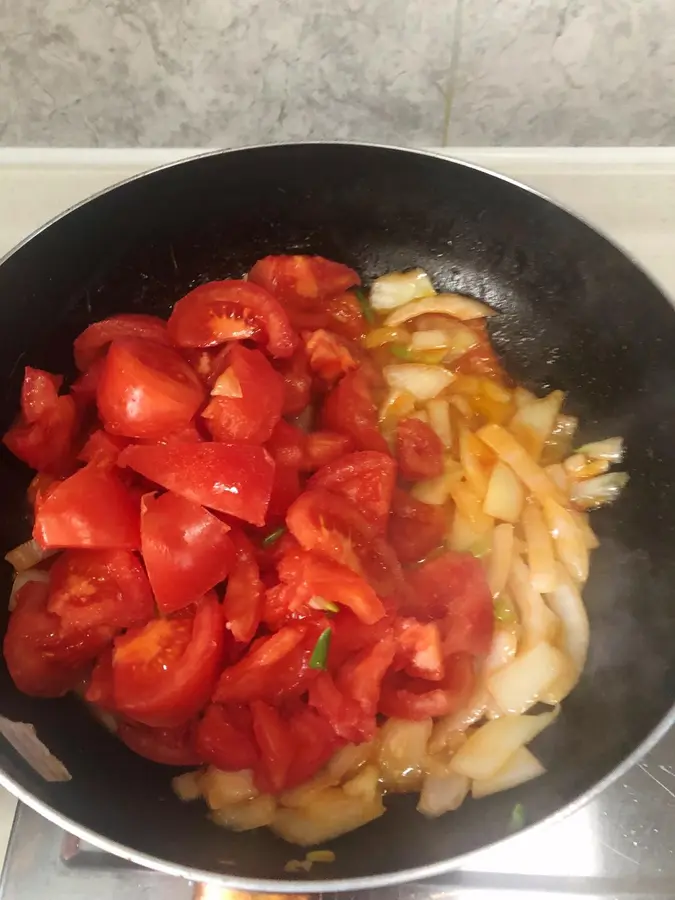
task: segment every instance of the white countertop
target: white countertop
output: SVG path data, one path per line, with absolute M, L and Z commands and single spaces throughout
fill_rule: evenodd
M 444 153 L 502 173 L 534 187 L 579 214 L 622 246 L 675 298 L 675 149 L 512 149 L 506 150 L 457 148 Z M 189 150 L 69 150 L 0 148 L 0 255 L 4 253 L 51 218 L 98 191 L 148 169 L 176 161 L 199 151 Z M 0 788 L 0 859 L 4 853 L 15 806 L 13 798 Z

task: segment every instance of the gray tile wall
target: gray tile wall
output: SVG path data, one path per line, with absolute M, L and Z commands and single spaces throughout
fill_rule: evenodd
M 675 0 L 0 0 L 0 143 L 6 145 L 103 146 L 218 146 L 293 139 L 355 139 L 422 145 L 666 145 L 675 142 Z

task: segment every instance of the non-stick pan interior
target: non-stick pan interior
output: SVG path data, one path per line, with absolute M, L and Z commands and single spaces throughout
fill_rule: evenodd
M 674 694 L 675 512 L 675 314 L 652 283 L 612 245 L 573 217 L 535 194 L 482 171 L 422 154 L 350 145 L 300 145 L 262 148 L 207 156 L 131 181 L 84 204 L 39 233 L 0 266 L 0 380 L 5 386 L 0 425 L 4 430 L 16 411 L 23 364 L 69 372 L 72 340 L 85 324 L 119 310 L 166 313 L 177 298 L 201 281 L 242 274 L 260 255 L 293 251 L 317 253 L 346 262 L 368 279 L 391 269 L 425 267 L 438 287 L 474 294 L 499 310 L 492 333 L 512 375 L 538 390 L 561 388 L 569 393 L 569 409 L 583 420 L 582 438 L 624 434 L 631 482 L 618 505 L 596 515 L 594 523 L 601 540 L 585 595 L 592 624 L 591 655 L 582 683 L 565 703 L 560 720 L 535 744 L 550 773 L 520 789 L 464 805 L 458 812 L 430 822 L 415 813 L 412 798 L 395 798 L 383 819 L 331 843 L 337 861 L 319 874 L 332 879 L 358 879 L 441 863 L 507 836 L 514 803 L 522 803 L 528 824 L 542 820 L 593 787 L 640 745 L 670 710 Z M 93 721 L 77 700 L 36 701 L 17 693 L 3 665 L 0 669 L 0 714 L 35 724 L 41 738 L 65 762 L 74 779 L 66 784 L 46 784 L 4 746 L 0 760 L 11 778 L 58 813 L 112 841 L 172 864 L 250 879 L 284 879 L 283 864 L 298 852 L 263 830 L 236 836 L 208 824 L 201 806 L 184 806 L 171 795 L 169 770 L 138 759 Z M 0 547 L 7 549 L 30 536 L 23 497 L 30 473 L 3 451 L 0 461 Z M 7 566 L 1 576 L 8 596 L 10 574 Z

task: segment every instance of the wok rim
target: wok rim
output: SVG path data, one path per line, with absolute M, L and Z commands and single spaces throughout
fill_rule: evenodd
M 37 798 L 0 768 L 0 784 L 20 801 L 62 829 L 110 854 L 152 870 L 192 881 L 251 892 L 297 894 L 371 890 L 432 879 L 455 871 L 493 848 L 501 847 L 533 830 L 554 825 L 578 811 L 624 775 L 658 744 L 675 723 L 675 700 L 669 710 L 645 738 L 622 762 L 576 798 L 542 819 L 508 836 L 466 853 L 435 863 L 370 876 L 330 879 L 250 878 L 175 864 L 109 839 L 63 815 Z M 0 267 L 37 236 L 76 210 L 118 188 L 159 172 L 212 157 L 257 150 L 314 146 L 329 147 L 347 147 L 390 151 L 396 154 L 427 157 L 475 171 L 511 185 L 559 209 L 597 234 L 626 259 L 654 286 L 671 312 L 675 314 L 675 301 L 671 302 L 666 291 L 627 250 L 582 216 L 542 192 L 511 177 L 474 163 L 437 151 L 370 142 L 332 141 L 294 141 L 257 144 L 231 148 L 217 148 L 159 165 L 123 179 L 90 195 L 59 213 L 37 228 L 0 258 Z M 289 858 L 293 851 L 289 843 Z

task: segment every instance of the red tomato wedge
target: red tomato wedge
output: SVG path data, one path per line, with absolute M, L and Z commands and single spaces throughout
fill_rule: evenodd
M 197 725 L 196 736 L 196 749 L 201 761 L 225 771 L 239 771 L 245 769 L 257 769 L 260 759 L 258 747 L 254 736 L 251 716 L 247 707 L 210 704 L 207 708 L 203 717 Z
M 58 614 L 64 626 L 71 628 L 92 628 L 102 625 L 119 629 L 146 622 L 154 616 L 155 609 L 153 596 L 145 570 L 137 556 L 127 550 L 67 550 L 56 559 L 49 572 L 50 584 L 48 606 L 49 611 Z
M 395 621 L 394 632 L 396 643 L 396 651 L 395 668 L 406 671 L 409 675 L 433 681 L 439 681 L 443 679 L 445 672 L 441 634 L 437 622 L 421 622 L 413 618 L 400 618 Z
M 63 376 L 55 375 L 48 372 L 27 366 L 24 372 L 21 394 L 21 409 L 26 422 L 31 423 L 38 421 L 45 413 L 54 408 L 58 399 L 58 392 L 63 382 Z
M 228 355 L 228 365 L 213 385 L 211 401 L 202 414 L 208 428 L 215 440 L 227 442 L 236 441 L 258 444 L 267 441 L 281 416 L 284 399 L 284 384 L 281 375 L 275 371 L 262 353 L 257 350 L 251 350 L 240 345 L 234 345 Z
M 270 786 L 272 792 L 279 792 L 285 787 L 288 773 L 292 763 L 295 749 L 290 730 L 277 709 L 257 699 L 251 703 L 251 709 L 254 735 L 260 749 L 262 770 L 265 777 L 265 784 Z
M 222 663 L 224 650 L 224 626 L 221 608 L 215 596 L 210 593 L 195 606 L 194 615 L 180 614 L 172 618 L 156 619 L 143 626 L 130 629 L 126 634 L 115 639 L 113 659 L 113 677 L 115 706 L 119 711 L 135 721 L 154 727 L 171 727 L 183 724 L 194 717 L 208 702 Z
M 36 502 L 33 536 L 43 548 L 83 548 L 96 549 L 113 548 L 131 550 L 140 549 L 140 506 L 137 496 L 128 490 L 116 472 L 93 465 L 88 465 L 63 481 L 54 483 Z
M 306 308 L 311 307 L 319 301 L 333 299 L 355 285 L 359 285 L 361 281 L 357 273 L 345 265 L 317 256 L 296 255 L 267 256 L 257 262 L 248 274 L 249 282 L 261 285 L 281 300 L 284 304 Z
M 388 538 L 401 563 L 405 564 L 419 562 L 443 544 L 447 528 L 446 514 L 443 508 L 418 501 L 405 491 L 396 488 L 393 494 L 391 514 L 389 519 Z
M 302 491 L 299 474 L 297 468 L 278 464 L 275 467 L 275 473 L 268 511 L 267 520 L 269 524 L 284 522 L 289 507 L 298 497 Z
M 306 435 L 302 468 L 306 471 L 314 471 L 325 465 L 338 460 L 353 449 L 353 441 L 349 436 L 329 431 L 314 431 Z
M 467 702 L 475 684 L 475 676 L 473 659 L 469 654 L 460 653 L 445 659 L 445 674 L 442 681 L 434 683 L 424 679 L 413 678 L 403 672 L 388 673 L 383 682 L 379 704 L 379 711 L 386 715 L 400 718 L 416 720 L 447 715 L 461 709 Z
M 312 379 L 304 346 L 299 346 L 289 358 L 276 360 L 275 367 L 283 378 L 284 386 L 283 415 L 297 415 L 305 409 L 310 401 L 311 395 Z
M 308 696 L 308 703 L 319 712 L 321 716 L 327 720 L 337 735 L 347 741 L 358 743 L 372 739 L 376 732 L 376 718 L 365 713 L 357 701 L 345 695 L 336 685 L 332 676 L 327 672 L 320 672 L 310 685 Z
M 113 629 L 65 629 L 58 616 L 47 610 L 48 585 L 43 582 L 29 581 L 18 591 L 16 605 L 10 616 L 3 646 L 4 658 L 11 677 L 19 690 L 32 696 L 45 697 L 58 697 L 73 689 L 83 676 L 87 664 L 97 656 L 112 639 Z
M 107 354 L 97 387 L 97 403 L 100 416 L 108 432 L 132 438 L 159 439 L 188 425 L 204 400 L 204 387 L 196 373 L 177 351 L 168 346 L 141 339 L 125 339 L 113 342 Z
M 357 367 L 358 363 L 344 340 L 324 328 L 310 332 L 304 332 L 303 337 L 311 371 L 327 382 L 331 382 Z
M 100 466 L 111 466 L 115 465 L 121 451 L 131 443 L 128 439 L 111 435 L 101 429 L 97 429 L 90 434 L 78 455 L 78 460 L 88 463 L 92 462 Z
M 291 326 L 286 313 L 276 298 L 261 286 L 245 281 L 235 280 L 209 282 L 194 289 L 176 303 L 168 322 L 168 332 L 175 344 L 181 347 L 210 347 L 234 340 L 252 339 L 265 344 L 270 356 L 283 358 L 291 356 L 297 344 L 297 338 Z
M 329 722 L 314 709 L 302 703 L 292 708 L 287 724 L 294 750 L 292 759 L 285 781 L 285 788 L 291 788 L 303 783 L 313 777 L 330 759 L 333 755 L 344 743 L 335 733 Z
M 377 643 L 357 653 L 343 664 L 336 677 L 336 686 L 346 696 L 356 701 L 367 717 L 376 715 L 380 697 L 381 683 L 394 658 L 396 646 L 391 630 L 380 637 Z
M 266 451 L 260 447 L 241 444 L 227 444 L 215 442 L 205 442 L 200 444 L 178 444 L 147 446 L 130 446 L 123 451 L 119 458 L 119 465 L 128 466 L 163 487 L 192 501 L 260 526 L 264 525 L 274 477 L 274 463 Z
M 322 413 L 322 425 L 329 430 L 347 435 L 353 440 L 357 449 L 366 450 L 374 450 L 384 453 L 390 452 L 388 446 L 378 427 L 377 409 L 373 400 L 368 379 L 363 369 L 360 368 L 347 373 L 330 392 L 325 398 Z
M 167 345 L 170 343 L 165 321 L 157 317 L 143 314 L 121 314 L 94 323 L 86 328 L 75 340 L 73 347 L 76 366 L 82 372 L 87 371 L 112 341 L 126 338 L 140 338 Z
M 461 653 L 479 655 L 487 653 L 491 644 L 494 620 L 493 604 L 484 569 L 480 561 L 469 554 L 462 554 L 449 551 L 410 571 L 407 577 L 410 593 L 404 612 L 422 619 L 442 619 L 441 628 L 444 640 L 444 654 Z
M 162 613 L 169 614 L 197 601 L 217 584 L 225 579 L 234 565 L 235 551 L 229 535 L 230 527 L 202 506 L 172 492 L 158 496 L 146 494 L 141 501 L 141 541 L 143 558 L 158 606 Z
M 439 437 L 427 423 L 415 418 L 407 418 L 398 423 L 396 429 L 396 453 L 399 465 L 399 470 L 402 477 L 409 480 L 415 480 L 431 478 L 442 474 L 444 469 L 444 449 Z
M 358 451 L 343 456 L 319 469 L 308 482 L 309 488 L 323 488 L 344 497 L 355 505 L 362 515 L 380 531 L 384 531 L 391 505 L 396 476 L 396 463 L 389 455 L 374 451 Z
M 227 703 L 243 703 L 273 695 L 279 688 L 278 676 L 288 668 L 292 668 L 291 661 L 295 661 L 295 655 L 291 656 L 306 636 L 308 630 L 302 626 L 290 625 L 282 628 L 275 634 L 257 639 L 243 658 L 233 665 L 225 669 L 220 678 L 213 696 L 214 702 Z
M 194 723 L 167 728 L 155 728 L 136 723 L 122 721 L 118 724 L 117 735 L 127 747 L 137 754 L 156 763 L 173 766 L 198 766 L 202 761 L 195 748 L 195 728 Z
M 237 641 L 248 644 L 253 638 L 261 621 L 263 598 L 263 587 L 260 576 L 254 548 L 248 539 L 236 529 L 231 532 L 231 537 L 235 558 L 228 580 L 223 606 L 223 611 L 227 627 Z

